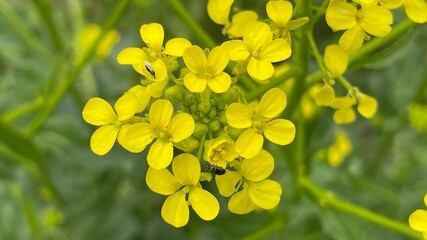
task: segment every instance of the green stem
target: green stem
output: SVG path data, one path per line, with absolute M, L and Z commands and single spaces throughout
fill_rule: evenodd
M 316 185 L 306 178 L 299 178 L 299 185 L 306 193 L 315 198 L 321 207 L 328 208 L 332 208 L 343 212 L 369 221 L 375 224 L 406 235 L 418 239 L 422 239 L 422 235 L 420 233 L 416 232 L 409 227 L 408 224 L 403 223 L 379 214 L 346 201 L 334 196 L 331 192 L 327 191 Z
M 32 2 L 35 6 L 38 11 L 38 12 L 42 19 L 45 23 L 47 27 L 53 43 L 55 47 L 55 50 L 59 50 L 62 49 L 62 42 L 57 30 L 57 28 L 52 18 L 52 13 L 51 15 L 52 10 L 48 4 L 48 1 L 36 0 L 32 0 Z
M 336 78 L 346 89 L 347 91 L 352 92 L 354 89 L 354 87 L 349 83 L 347 79 L 342 76 L 340 76 Z
M 325 76 L 329 75 L 328 74 L 328 69 L 325 67 L 324 62 L 322 55 L 319 54 L 316 44 L 313 38 L 313 34 L 311 32 L 307 32 L 307 36 L 308 40 L 309 41 L 313 56 L 314 56 L 318 65 L 322 75 Z
M 168 3 L 185 24 L 191 29 L 198 39 L 210 49 L 214 48 L 217 44 L 211 37 L 200 25 L 188 12 L 186 9 L 179 0 L 167 0 Z
M 40 96 L 36 98 L 29 102 L 16 107 L 2 114 L 1 119 L 6 123 L 12 122 L 15 119 L 34 111 L 42 106 L 43 102 L 44 102 L 42 97 Z
M 94 55 L 97 48 L 108 32 L 124 13 L 125 10 L 131 0 L 118 1 L 115 7 L 113 7 L 113 12 L 107 20 L 104 25 L 100 34 L 89 49 L 85 54 L 82 59 L 77 65 L 67 76 L 61 83 L 56 90 L 52 95 L 46 98 L 45 106 L 39 113 L 33 121 L 31 125 L 29 130 L 30 134 L 35 133 L 55 109 L 58 104 L 63 97 L 68 91 L 76 80 L 83 69 L 89 61 Z

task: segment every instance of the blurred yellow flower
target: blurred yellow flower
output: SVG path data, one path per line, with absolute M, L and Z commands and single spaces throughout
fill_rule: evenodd
M 168 223 L 178 228 L 186 225 L 189 219 L 189 205 L 203 220 L 208 221 L 213 219 L 218 215 L 220 206 L 216 198 L 209 192 L 203 189 L 199 183 L 201 170 L 200 164 L 197 158 L 190 154 L 181 154 L 174 158 L 172 162 L 172 170 L 173 174 L 166 169 L 156 169 L 149 167 L 146 177 L 146 183 L 151 190 L 162 195 L 169 195 L 162 206 L 161 213 L 162 218 Z
M 340 132 L 336 135 L 335 142 L 328 148 L 327 152 L 328 160 L 329 165 L 334 166 L 334 167 L 340 165 L 344 158 L 350 153 L 352 149 L 352 145 L 350 141 L 344 132 Z
M 423 234 L 423 238 L 426 240 L 427 238 L 427 210 L 421 209 L 416 209 L 409 217 L 409 224 L 412 229 L 416 231 L 424 233 Z M 425 194 L 424 199 L 424 203 L 427 207 L 427 194 Z

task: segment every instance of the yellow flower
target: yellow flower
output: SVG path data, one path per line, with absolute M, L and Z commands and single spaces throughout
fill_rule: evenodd
M 262 150 L 258 155 L 253 158 L 247 158 L 242 161 L 241 166 L 237 165 L 238 171 L 228 171 L 228 169 L 224 175 L 216 175 L 216 181 L 218 189 L 221 195 L 227 197 L 231 196 L 228 205 L 230 211 L 237 214 L 246 214 L 258 208 L 267 209 L 272 209 L 279 203 L 282 192 L 281 185 L 272 180 L 265 180 L 272 172 L 274 168 L 274 160 L 271 154 L 264 150 Z
M 191 46 L 186 49 L 183 55 L 183 60 L 189 71 L 184 78 L 184 84 L 189 91 L 194 92 L 203 92 L 207 85 L 214 93 L 222 93 L 227 91 L 231 83 L 231 79 L 229 75 L 223 71 L 228 64 L 229 60 L 225 51 L 222 47 L 215 47 L 209 54 L 207 58 L 205 54 L 201 48 L 197 46 Z
M 265 23 L 255 21 L 247 24 L 244 31 L 243 40 L 233 40 L 225 42 L 221 45 L 226 48 L 230 60 L 237 61 L 245 61 L 246 69 L 249 75 L 254 79 L 260 81 L 266 80 L 272 76 L 274 72 L 273 62 L 277 62 L 282 61 L 290 57 L 291 53 L 291 49 L 289 43 L 285 39 L 279 38 L 273 40 L 269 25 Z
M 369 119 L 373 117 L 377 110 L 377 106 L 378 104 L 376 99 L 370 96 L 360 93 L 357 94 L 358 98 L 358 105 L 357 109 L 360 114 L 364 117 Z
M 332 78 L 336 78 L 344 73 L 347 67 L 348 61 L 348 56 L 342 49 L 339 45 L 333 44 L 334 45 L 329 45 L 325 48 L 324 59 L 326 67 L 329 69 Z
M 276 117 L 285 109 L 287 103 L 285 93 L 278 88 L 272 88 L 264 94 L 259 104 L 246 105 L 239 103 L 232 103 L 226 110 L 226 116 L 228 124 L 232 127 L 239 129 L 246 129 L 238 138 L 236 142 L 236 150 L 242 157 L 249 158 L 256 156 L 262 148 L 264 140 L 262 133 L 270 141 L 280 145 L 287 145 L 293 141 L 296 132 L 294 124 L 288 120 L 282 119 L 272 120 Z
M 172 170 L 173 174 L 166 169 L 160 169 L 160 170 L 149 167 L 146 177 L 146 183 L 151 190 L 162 195 L 169 195 L 162 206 L 161 213 L 162 218 L 168 223 L 178 228 L 186 225 L 189 219 L 189 206 L 191 206 L 198 215 L 204 220 L 208 221 L 213 219 L 219 214 L 219 204 L 216 198 L 209 192 L 203 189 L 202 188 L 199 182 L 201 170 L 200 164 L 197 158 L 190 154 L 181 154 L 173 159 L 172 166 Z
M 132 122 L 133 118 L 138 106 L 138 100 L 134 93 L 128 92 L 117 100 L 114 106 L 115 112 L 109 103 L 100 98 L 91 98 L 84 107 L 82 115 L 84 120 L 88 123 L 96 126 L 100 126 L 93 134 L 90 140 L 90 146 L 93 152 L 99 155 L 104 155 L 110 151 L 115 142 L 116 138 L 121 145 L 128 150 L 132 152 L 136 150 L 129 146 L 125 143 L 123 138 L 124 134 L 123 130 L 129 127 Z
M 330 106 L 336 110 L 333 117 L 334 121 L 338 124 L 347 124 L 351 123 L 355 120 L 356 116 L 354 111 L 352 107 L 356 102 L 354 98 L 349 96 L 344 96 L 346 97 L 340 97 L 334 98 L 334 101 L 332 102 Z
M 248 10 L 246 11 L 241 11 L 237 13 L 232 16 L 231 23 L 226 25 L 225 30 L 229 38 L 238 38 L 243 36 L 246 25 L 251 22 L 255 21 L 259 18 L 258 17 L 257 13 L 253 11 Z
M 223 168 L 227 168 L 227 163 L 231 162 L 239 156 L 235 150 L 235 144 L 233 140 L 228 137 L 219 137 L 211 140 L 205 141 L 205 148 L 204 159 L 212 165 L 218 166 Z
M 335 94 L 334 90 L 330 84 L 326 83 L 325 83 L 321 85 L 319 84 L 314 86 L 312 91 L 314 92 L 313 94 L 314 96 L 313 97 L 315 101 L 318 106 L 330 106 L 333 102 L 335 98 Z
M 209 0 L 207 6 L 207 11 L 210 18 L 216 23 L 220 25 L 226 25 L 229 21 L 228 19 L 231 7 L 232 3 L 233 4 L 234 0 Z
M 423 23 L 427 22 L 427 3 L 423 0 L 404 0 L 405 10 L 408 17 L 413 21 L 417 23 Z
M 365 34 L 367 33 L 374 36 L 381 37 L 387 35 L 391 29 L 390 25 L 393 21 L 393 17 L 390 11 L 386 8 L 382 6 L 370 6 L 363 7 L 359 10 L 351 4 L 339 1 L 335 1 L 330 3 L 326 11 L 326 20 L 328 25 L 334 30 L 346 30 L 339 40 L 340 47 L 347 53 L 353 53 L 360 49 L 365 39 L 370 38 Z
M 412 229 L 419 232 L 422 232 L 423 234 L 424 239 L 427 239 L 427 211 L 423 209 L 416 209 L 409 217 L 409 224 Z M 425 194 L 424 199 L 424 203 L 427 207 L 427 194 Z
M 328 148 L 327 152 L 329 165 L 334 166 L 338 166 L 343 160 L 351 151 L 352 149 L 352 145 L 350 141 L 347 137 L 344 132 L 339 132 L 336 136 L 335 142 Z
M 167 100 L 160 99 L 156 101 L 151 105 L 148 116 L 148 123 L 138 123 L 131 126 L 127 131 L 125 138 L 126 144 L 134 149 L 138 149 L 138 151 L 143 151 L 147 145 L 157 138 L 153 145 L 151 146 L 147 156 L 148 165 L 153 168 L 158 169 L 166 168 L 172 160 L 173 156 L 173 143 L 177 143 L 191 136 L 195 128 L 195 124 L 193 118 L 188 113 L 179 113 L 172 117 L 173 111 L 173 105 Z
M 192 45 L 189 41 L 183 38 L 176 38 L 169 40 L 163 49 L 164 33 L 162 25 L 155 23 L 141 25 L 140 34 L 143 41 L 147 47 L 140 48 L 134 47 L 126 48 L 121 51 L 117 57 L 117 61 L 121 64 L 131 64 L 137 72 L 143 75 L 148 79 L 154 81 L 163 81 L 168 79 L 168 70 L 171 71 L 176 67 L 175 61 L 176 57 L 182 56 L 185 49 Z

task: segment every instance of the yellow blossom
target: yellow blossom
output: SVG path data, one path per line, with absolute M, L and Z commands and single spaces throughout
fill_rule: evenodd
M 354 98 L 349 96 L 345 96 L 347 97 L 338 97 L 334 99 L 330 106 L 336 110 L 333 117 L 334 121 L 338 124 L 347 124 L 351 123 L 355 120 L 356 116 L 354 111 L 352 107 L 356 102 Z
M 358 93 L 358 105 L 357 109 L 360 114 L 364 117 L 369 119 L 373 117 L 376 112 L 378 103 L 376 99 L 370 96 L 360 93 Z
M 348 56 L 342 49 L 339 45 L 333 44 L 332 45 L 328 45 L 325 50 L 324 57 L 326 67 L 329 69 L 332 78 L 335 78 L 341 75 L 346 71 L 348 62 Z
M 368 39 L 367 33 L 374 36 L 381 37 L 387 35 L 391 29 L 390 25 L 393 21 L 393 17 L 390 11 L 385 7 L 376 5 L 372 6 L 371 5 L 357 9 L 356 7 L 349 3 L 338 1 L 333 1 L 328 7 L 326 13 L 326 20 L 328 25 L 334 30 L 346 30 L 339 40 L 340 47 L 347 53 L 353 53 L 359 49 L 360 49 L 365 39 Z
M 184 84 L 189 91 L 194 92 L 203 92 L 207 85 L 214 93 L 222 93 L 227 91 L 231 83 L 231 78 L 227 73 L 223 72 L 229 61 L 229 60 L 225 51 L 222 47 L 215 47 L 209 54 L 207 58 L 205 54 L 201 48 L 197 46 L 191 46 L 184 51 L 183 58 L 184 62 L 189 71 L 184 78 Z
M 256 156 L 262 148 L 264 140 L 263 135 L 270 141 L 280 145 L 286 145 L 292 142 L 295 136 L 295 126 L 291 121 L 283 119 L 278 119 L 272 120 L 276 117 L 285 109 L 287 103 L 285 93 L 278 88 L 272 88 L 264 94 L 259 104 L 247 105 L 239 103 L 232 103 L 226 110 L 226 116 L 228 124 L 233 127 L 239 129 L 246 129 L 238 138 L 236 142 L 236 150 L 242 157 L 249 158 Z
M 334 166 L 338 166 L 343 160 L 351 151 L 352 149 L 352 145 L 350 141 L 347 137 L 344 132 L 340 132 L 336 135 L 335 142 L 327 149 L 328 161 L 329 165 Z
M 423 234 L 424 239 L 427 239 L 427 210 L 421 209 L 416 209 L 409 217 L 409 223 L 410 227 L 416 231 L 424 233 Z M 424 203 L 427 207 L 427 194 L 425 194 L 424 197 Z
M 148 79 L 154 81 L 164 81 L 168 79 L 167 71 L 172 71 L 176 66 L 175 62 L 176 57 L 182 56 L 185 49 L 192 45 L 189 41 L 183 38 L 176 38 L 169 40 L 163 49 L 164 33 L 162 25 L 155 23 L 141 25 L 140 34 L 143 41 L 147 46 L 142 48 L 132 47 L 123 49 L 117 57 L 117 61 L 121 64 L 131 64 L 136 71 L 144 76 Z
M 270 27 L 265 23 L 254 21 L 247 24 L 243 36 L 243 40 L 231 40 L 223 43 L 222 45 L 226 48 L 230 60 L 237 61 L 243 61 L 246 67 L 245 67 L 249 75 L 254 79 L 260 81 L 265 81 L 273 75 L 274 69 L 272 63 L 282 61 L 290 57 L 291 53 L 291 49 L 289 43 L 285 39 L 279 38 L 273 40 Z
M 93 152 L 99 155 L 104 155 L 110 151 L 115 142 L 116 138 L 121 145 L 128 150 L 134 152 L 135 150 L 124 142 L 123 136 L 125 131 L 132 123 L 133 118 L 138 106 L 138 99 L 135 94 L 131 92 L 127 92 L 121 97 L 117 101 L 114 106 L 115 112 L 109 103 L 100 98 L 91 98 L 84 107 L 82 115 L 84 120 L 90 124 L 97 126 L 100 126 L 93 134 L 90 141 L 90 146 Z
M 227 163 L 231 162 L 239 156 L 235 150 L 235 144 L 233 140 L 228 137 L 219 137 L 211 140 L 205 141 L 205 148 L 204 159 L 212 165 L 218 166 L 223 168 L 227 168 Z
M 408 18 L 417 23 L 426 23 L 427 21 L 427 3 L 423 0 L 404 0 L 404 4 L 406 13 L 408 17 Z
M 201 167 L 197 158 L 190 154 L 185 153 L 174 158 L 172 164 L 172 170 L 173 174 L 166 169 L 156 169 L 149 167 L 146 177 L 146 183 L 151 190 L 159 194 L 168 196 L 163 205 L 161 211 L 162 218 L 168 223 L 178 228 L 186 225 L 189 219 L 189 206 L 191 206 L 198 216 L 207 222 L 213 219 L 219 214 L 219 204 L 216 198 L 209 192 L 203 189 L 199 182 L 201 171 Z
M 209 0 L 207 6 L 207 11 L 210 18 L 216 23 L 220 25 L 226 25 L 229 21 L 228 19 L 231 7 L 232 3 L 233 4 L 234 0 Z
M 267 209 L 272 209 L 279 203 L 282 192 L 281 185 L 272 180 L 265 180 L 272 172 L 274 168 L 274 160 L 272 155 L 263 149 L 259 154 L 252 158 L 245 158 L 241 164 L 237 163 L 237 171 L 229 171 L 228 169 L 224 175 L 217 175 L 215 177 L 218 189 L 221 195 L 227 197 L 231 197 L 228 203 L 228 207 L 231 212 L 238 214 L 246 214 L 258 208 Z
M 161 99 L 156 101 L 151 105 L 148 116 L 148 123 L 138 123 L 131 126 L 127 131 L 125 138 L 126 144 L 134 149 L 138 149 L 139 151 L 143 151 L 147 145 L 157 138 L 153 145 L 151 146 L 147 156 L 148 165 L 153 168 L 158 169 L 166 168 L 172 160 L 173 156 L 173 143 L 177 143 L 189 137 L 194 133 L 195 125 L 193 118 L 188 113 L 179 113 L 172 117 L 173 113 L 173 105 L 167 100 Z
M 229 38 L 238 38 L 243 36 L 246 25 L 251 22 L 255 21 L 259 18 L 256 12 L 248 10 L 244 11 L 241 11 L 237 13 L 232 16 L 231 23 L 226 25 L 225 27 L 225 31 Z
M 315 86 L 313 92 L 314 92 L 313 97 L 315 101 L 318 106 L 328 106 L 332 104 L 335 98 L 335 94 L 334 90 L 330 84 L 326 83 L 325 83 L 321 85 L 319 84 Z

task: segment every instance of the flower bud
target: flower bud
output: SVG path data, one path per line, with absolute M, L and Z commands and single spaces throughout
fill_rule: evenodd
M 209 131 L 209 129 L 207 125 L 203 123 L 199 123 L 201 122 L 195 124 L 195 129 L 193 134 L 195 137 L 200 139 L 204 137 Z
M 182 89 L 176 85 L 165 89 L 164 92 L 165 99 L 169 100 L 172 104 L 176 104 L 182 101 L 183 99 L 184 94 Z

